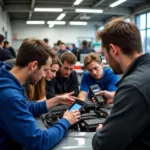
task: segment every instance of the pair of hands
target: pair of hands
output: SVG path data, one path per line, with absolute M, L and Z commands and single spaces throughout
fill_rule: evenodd
M 98 95 L 103 95 L 107 100 L 107 104 L 112 104 L 113 103 L 114 95 L 115 93 L 113 91 L 113 93 L 105 90 L 104 91 L 100 91 L 100 92 L 96 94 Z M 92 100 L 95 102 L 96 102 L 93 96 Z
M 71 125 L 75 124 L 76 123 L 80 120 L 81 116 L 80 112 L 77 110 L 70 112 L 68 110 L 64 113 L 63 118 L 64 118 L 68 120 Z M 71 93 L 64 94 L 60 96 L 59 95 L 59 100 L 60 104 L 67 105 L 69 106 L 70 105 L 74 102 L 75 102 L 75 100 L 76 98 L 72 96 L 74 93 L 75 92 L 69 92 Z
M 63 118 L 66 118 L 70 123 L 72 125 L 80 120 L 81 116 L 80 112 L 76 110 L 76 111 L 71 112 L 67 111 L 65 112 Z M 59 96 L 60 102 L 60 104 L 69 105 L 71 105 L 74 101 L 75 103 L 75 97 L 71 96 L 75 93 L 73 92 L 72 92 Z M 100 91 L 97 95 L 101 95 L 105 96 L 107 100 L 107 104 L 112 104 L 113 102 L 114 97 L 114 93 L 106 91 L 105 89 L 104 91 Z M 96 130 L 98 130 L 102 128 L 102 124 L 99 124 L 99 125 Z M 94 99 L 93 97 L 93 101 L 95 101 Z
M 80 112 L 77 110 L 70 112 L 68 110 L 64 113 L 63 118 L 67 119 L 70 123 L 72 125 L 76 123 L 80 120 L 81 116 Z
M 60 98 L 59 99 L 59 103 L 61 104 L 70 106 L 71 104 L 75 102 L 75 97 L 71 96 L 75 93 L 73 92 L 69 92 L 71 93 L 64 94 L 56 97 Z
M 107 100 L 107 104 L 112 104 L 113 102 L 114 97 L 114 93 L 106 91 L 105 89 L 104 91 L 100 91 L 97 95 L 103 95 Z M 100 123 L 96 129 L 96 131 L 101 129 L 103 127 L 102 123 L 101 125 Z M 93 101 L 95 101 L 94 98 L 93 99 L 92 97 Z

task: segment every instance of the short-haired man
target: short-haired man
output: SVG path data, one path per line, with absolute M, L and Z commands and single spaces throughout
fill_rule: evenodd
M 10 42 L 6 41 L 4 41 L 4 47 L 3 48 L 8 50 L 15 59 L 16 57 L 16 53 L 13 47 L 11 45 L 10 47 Z
M 41 130 L 38 126 L 34 118 L 36 116 L 47 112 L 51 108 L 59 104 L 68 104 L 74 100 L 70 97 L 72 93 L 67 94 L 60 97 L 56 97 L 46 101 L 40 102 L 30 103 L 27 99 L 23 94 L 23 89 L 22 85 L 26 83 L 32 84 L 36 84 L 42 77 L 45 77 L 46 72 L 49 68 L 52 62 L 52 58 L 55 58 L 55 53 L 41 40 L 35 40 L 25 39 L 22 44 L 19 50 L 16 60 L 16 64 L 12 69 L 8 66 L 7 66 L 2 63 L 0 65 L 0 115 L 0 150 L 13 149 L 19 149 L 20 145 L 26 149 L 39 150 L 41 149 L 46 150 L 50 149 L 60 141 L 63 137 L 67 131 L 70 125 L 76 123 L 80 117 L 80 112 L 76 111 L 72 113 L 67 111 L 64 113 L 63 118 L 59 121 L 52 127 L 45 130 Z M 14 144 L 17 142 L 19 144 Z
M 59 45 L 60 49 L 58 51 L 58 57 L 60 58 L 62 54 L 65 54 L 63 53 L 67 52 L 66 46 L 65 43 L 61 42 Z
M 5 49 L 3 49 L 4 45 L 4 41 L 5 37 L 1 34 L 0 35 L 0 61 L 3 61 L 1 62 L 8 60 L 8 59 L 12 59 L 13 57 L 11 53 L 10 54 L 9 50 Z
M 62 65 L 57 73 L 55 78 L 54 78 L 50 81 L 46 81 L 46 85 L 47 93 L 46 92 L 47 98 L 51 98 L 55 96 L 56 95 L 64 95 L 62 94 L 74 91 L 74 96 L 77 96 L 79 94 L 78 79 L 77 74 L 75 70 L 73 70 L 76 63 L 76 57 L 73 53 L 67 52 L 65 52 L 60 58 Z
M 83 54 L 88 54 L 94 51 L 92 49 L 88 47 L 88 42 L 85 40 L 82 41 L 81 49 L 79 49 L 78 54 L 78 59 L 80 62 L 80 55 Z
M 98 35 L 101 39 L 102 45 L 102 50 L 107 61 L 116 74 L 124 74 L 122 78 L 117 85 L 118 89 L 114 97 L 114 105 L 109 116 L 107 118 L 103 126 L 101 125 L 98 126 L 97 131 L 93 138 L 92 144 L 94 150 L 102 149 L 105 150 L 149 150 L 150 148 L 150 68 L 150 54 L 142 54 L 142 44 L 141 39 L 140 32 L 135 24 L 130 22 L 125 22 L 124 19 L 117 18 L 107 23 L 104 28 Z M 113 100 L 113 96 L 108 92 L 104 91 L 100 92 L 111 102 Z
M 88 93 L 89 93 L 88 98 L 91 98 L 92 96 L 89 90 L 89 86 L 96 84 L 98 84 L 101 89 L 104 90 L 111 91 L 109 92 L 115 93 L 116 89 L 117 89 L 115 85 L 118 81 L 118 75 L 115 75 L 112 70 L 113 69 L 107 68 L 103 68 L 103 66 L 99 55 L 93 52 L 89 54 L 85 57 L 84 61 L 84 65 L 88 71 L 85 72 L 82 77 L 81 82 L 80 88 L 80 92 L 78 96 L 81 99 L 85 101 Z

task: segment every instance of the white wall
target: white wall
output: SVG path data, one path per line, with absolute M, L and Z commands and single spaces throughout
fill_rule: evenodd
M 39 39 L 48 38 L 50 42 L 50 44 L 51 46 L 59 40 L 60 40 L 66 43 L 73 43 L 78 44 L 77 39 L 79 37 L 90 37 L 95 38 L 95 36 L 96 28 L 94 24 L 91 24 L 87 26 L 68 26 L 70 25 L 62 26 L 57 26 L 59 25 L 52 27 L 54 28 L 48 28 L 48 26 L 46 25 L 26 25 L 25 22 L 20 21 L 14 21 L 13 23 L 12 21 L 12 26 L 13 34 L 16 34 L 17 38 L 17 41 L 12 42 L 15 44 L 17 44 L 15 43 L 21 41 L 25 38 L 31 37 L 32 38 L 41 38 Z
M 2 8 L 0 4 L 0 34 L 3 34 L 5 37 L 5 30 L 7 33 L 7 40 L 11 42 L 12 42 L 12 32 L 10 19 L 7 13 L 2 11 Z

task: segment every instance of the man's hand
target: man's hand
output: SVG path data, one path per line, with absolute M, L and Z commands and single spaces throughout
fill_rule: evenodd
M 63 118 L 67 119 L 70 123 L 72 125 L 76 123 L 80 120 L 81 116 L 80 112 L 77 110 L 70 112 L 68 110 L 64 113 Z
M 104 126 L 101 124 L 100 123 L 96 129 L 96 131 L 102 128 Z
M 96 95 L 103 95 L 107 100 L 107 104 L 112 104 L 114 100 L 113 101 L 115 92 L 111 92 L 104 90 L 105 91 L 101 91 Z M 93 96 L 92 100 L 95 101 L 94 97 Z
M 61 104 L 68 105 L 72 104 L 75 100 L 75 97 L 71 96 L 75 93 L 73 92 L 71 92 L 60 96 L 56 96 L 59 98 L 59 103 Z

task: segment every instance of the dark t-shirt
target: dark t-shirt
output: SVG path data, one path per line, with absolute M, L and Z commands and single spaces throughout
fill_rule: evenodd
M 4 49 L 0 48 L 0 61 L 2 61 L 2 62 L 7 60 L 10 59 L 14 58 L 10 52 L 6 49 Z
M 57 72 L 55 79 L 54 77 L 51 81 L 47 81 L 46 79 L 46 95 L 47 99 L 51 98 L 55 96 L 55 94 L 61 94 L 70 92 L 74 91 L 74 96 L 77 96 L 79 93 L 78 80 L 76 71 L 73 70 L 73 71 L 68 78 L 63 78 L 60 76 L 60 72 Z

